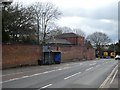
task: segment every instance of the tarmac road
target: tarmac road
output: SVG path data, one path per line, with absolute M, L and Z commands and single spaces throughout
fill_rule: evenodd
M 113 69 L 118 63 L 119 62 L 113 59 L 101 59 L 99 60 L 93 60 L 78 62 L 63 63 L 59 65 L 40 66 L 36 67 L 30 67 L 26 69 L 26 68 L 21 69 L 5 70 L 3 72 L 3 77 L 2 75 L 3 80 L 2 84 L 3 90 L 6 88 L 33 88 L 36 90 L 38 90 L 48 88 L 99 88 L 102 83 L 103 83 L 107 76 L 109 76 L 109 75 Z M 115 87 L 118 88 L 118 86 Z

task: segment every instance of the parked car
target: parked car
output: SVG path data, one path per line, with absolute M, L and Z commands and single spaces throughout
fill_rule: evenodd
M 115 60 L 120 60 L 120 55 L 116 55 Z

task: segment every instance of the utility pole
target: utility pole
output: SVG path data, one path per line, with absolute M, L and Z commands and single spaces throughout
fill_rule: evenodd
M 45 18 L 45 14 L 47 13 L 43 12 L 42 14 L 43 14 L 42 20 L 43 20 L 42 24 L 43 34 L 43 45 L 45 45 L 45 43 L 46 31 Z
M 38 26 L 37 24 L 38 32 L 38 37 L 37 35 L 38 39 L 38 46 L 39 44 L 39 40 L 40 42 L 39 35 L 39 20 L 37 18 L 37 22 Z
M 113 44 L 114 46 L 114 58 L 115 56 L 115 43 Z
M 0 44 L 2 44 L 2 6 L 3 6 L 1 1 L 0 4 Z M 1 48 L 0 50 L 2 50 Z M 1 51 L 1 53 L 2 53 L 2 52 Z M 2 59 L 1 58 L 1 60 L 2 60 Z
M 45 50 L 44 52 L 45 48 L 45 34 L 46 34 L 45 30 L 46 32 L 45 28 L 46 30 L 45 25 L 45 14 L 47 13 L 43 12 L 42 15 L 42 29 L 43 35 L 42 48 L 43 53 L 42 54 L 43 64 L 45 64 Z

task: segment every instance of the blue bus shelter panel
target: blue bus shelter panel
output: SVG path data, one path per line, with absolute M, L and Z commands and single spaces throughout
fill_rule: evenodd
M 61 53 L 55 53 L 54 57 L 55 63 L 60 63 L 61 61 Z

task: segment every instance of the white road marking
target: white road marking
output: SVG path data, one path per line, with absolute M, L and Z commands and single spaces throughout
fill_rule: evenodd
M 65 80 L 70 78 L 81 73 L 82 72 L 77 72 L 79 73 L 76 73 L 65 78 L 63 79 Z
M 57 70 L 61 70 L 63 69 L 59 69 Z
M 56 68 L 60 68 L 58 67 L 53 67 Z
M 20 72 L 18 73 L 14 73 L 2 75 L 3 76 L 14 75 L 15 74 L 16 75 L 17 74 L 26 73 L 24 72 Z M 32 72 L 30 71 L 25 71 L 28 72 Z
M 83 63 L 78 64 L 81 65 L 83 65 Z
M 101 66 L 99 65 L 95 66 L 97 67 Z
M 97 64 L 95 63 L 90 63 L 92 64 L 88 64 L 91 66 Z
M 22 78 L 17 78 L 6 80 L 8 81 L 6 81 L 1 82 L 4 83 L 16 80 L 24 78 L 25 77 L 20 77 Z
M 118 72 L 118 70 L 117 70 L 114 75 L 110 83 L 111 85 L 115 77 Z
M 41 87 L 43 89 L 48 87 L 52 85 L 53 84 L 48 84 L 48 85 Z
M 62 69 L 68 69 L 72 67 L 70 67 L 65 67 Z
M 65 69 L 69 69 L 71 67 L 63 67 L 65 68 L 55 69 L 57 70 L 46 71 L 41 73 L 37 73 L 32 75 L 24 76 L 19 78 L 15 78 L 4 81 L 1 83 L 4 83 L 17 80 L 26 78 L 36 76 L 49 73 L 56 71 L 65 70 Z
M 75 64 L 70 64 L 73 65 L 77 65 L 79 63 L 73 63 Z
M 13 75 L 20 74 L 28 72 L 32 72 L 34 71 L 29 71 L 31 70 L 27 71 L 15 73 L 6 74 L 1 76 L 0 77 L 5 76 Z M 36 69 L 38 70 L 33 70 L 35 71 L 39 71 L 41 69 Z M 60 68 L 58 67 L 53 67 L 56 68 Z M 50 68 L 45 68 L 48 69 Z M 70 65 L 70 64 L 69 63 L 69 65 Z
M 108 81 L 118 66 L 117 64 L 115 68 L 114 68 L 110 74 L 101 85 L 99 88 L 104 88 L 105 85 Z
M 13 75 L 20 74 L 28 72 L 39 71 L 41 69 L 36 69 L 38 70 L 31 70 L 33 71 L 30 70 L 22 72 L 14 73 L 6 74 L 1 76 L 6 76 Z M 48 69 L 50 68 L 45 68 Z
M 44 74 L 56 71 L 57 70 L 50 70 L 52 71 L 48 71 L 41 73 Z M 39 75 L 39 74 L 38 73 L 38 75 Z
M 71 64 L 66 64 L 67 66 Z
M 84 71 L 88 71 L 92 69 L 93 67 L 89 68 Z

